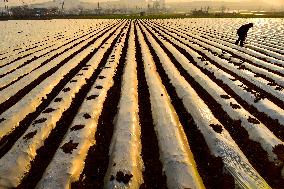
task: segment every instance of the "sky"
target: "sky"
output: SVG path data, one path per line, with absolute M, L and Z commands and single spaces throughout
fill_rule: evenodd
M 8 0 L 9 2 L 9 4 L 22 4 L 22 2 L 24 2 L 28 4 L 33 3 L 37 3 L 49 1 L 51 0 Z M 180 2 L 197 1 L 225 1 L 234 2 L 249 1 L 247 0 L 166 0 L 166 2 Z M 284 0 L 262 0 L 272 5 L 284 5 Z M 95 2 L 100 2 L 113 1 L 115 0 L 82 0 L 80 1 Z M 250 1 L 255 1 L 256 3 L 260 1 L 260 0 L 252 0 Z M 4 3 L 3 2 L 3 0 L 0 0 L 0 2 Z

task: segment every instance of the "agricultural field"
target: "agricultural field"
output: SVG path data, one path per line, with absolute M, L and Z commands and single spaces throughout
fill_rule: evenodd
M 21 21 L 12 21 L 0 22 L 0 55 L 0 189 L 9 188 L 41 189 L 78 188 L 184 189 L 205 188 L 211 189 L 250 188 L 258 189 L 271 188 L 279 189 L 284 187 L 284 56 L 284 19 L 215 19 L 209 18 L 199 19 L 190 19 L 123 20 L 117 19 Z M 254 26 L 249 32 L 245 47 L 233 45 L 236 39 L 236 29 L 248 22 L 253 22 Z

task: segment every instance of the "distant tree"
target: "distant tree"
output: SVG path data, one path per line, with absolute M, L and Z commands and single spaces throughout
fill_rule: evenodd
M 227 8 L 223 5 L 223 7 L 222 5 L 220 9 L 221 13 L 225 13 L 226 9 Z
M 205 9 L 206 12 L 208 13 L 210 11 L 210 7 L 208 5 Z

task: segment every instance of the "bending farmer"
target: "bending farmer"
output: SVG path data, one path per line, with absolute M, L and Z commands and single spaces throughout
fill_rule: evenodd
M 240 41 L 240 46 L 242 46 L 243 47 L 245 39 L 246 39 L 248 30 L 252 27 L 253 27 L 253 23 L 249 23 L 249 24 L 242 25 L 237 31 L 237 33 L 239 37 L 236 42 L 235 44 L 236 44 L 237 46 Z

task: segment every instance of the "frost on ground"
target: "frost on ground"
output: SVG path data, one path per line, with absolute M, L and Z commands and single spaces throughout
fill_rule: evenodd
M 284 30 L 283 19 L 205 19 L 124 20 L 57 20 L 35 21 L 13 21 L 1 22 L 0 43 L 0 188 L 160 188 L 184 189 L 190 188 L 283 188 L 284 184 L 284 50 Z M 249 32 L 245 48 L 234 45 L 236 38 L 236 29 L 243 24 L 253 21 L 254 27 Z

